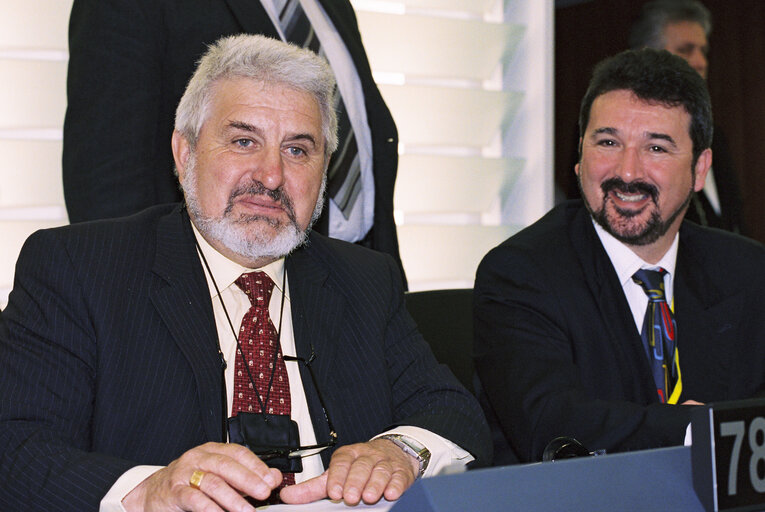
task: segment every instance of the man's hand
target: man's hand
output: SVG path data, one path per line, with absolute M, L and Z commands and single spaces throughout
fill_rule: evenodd
M 246 502 L 242 495 L 246 495 L 262 500 L 268 498 L 272 490 L 281 483 L 282 478 L 281 471 L 270 468 L 246 447 L 236 444 L 207 443 L 187 451 L 181 457 L 142 482 L 123 499 L 123 505 L 128 512 L 161 510 L 194 511 L 200 510 L 211 511 L 253 511 L 256 509 Z M 190 480 L 195 471 L 205 472 L 198 489 L 191 487 Z
M 419 472 L 419 462 L 388 439 L 376 439 L 371 441 L 340 447 L 333 453 L 329 467 L 322 475 L 299 484 L 283 488 L 279 494 L 284 503 L 306 503 L 325 498 L 336 500 L 344 500 L 347 504 L 356 505 L 361 500 L 369 504 L 379 501 L 382 496 L 391 501 L 399 498 L 414 482 Z
M 704 403 L 693 400 L 686 400 L 680 405 L 704 405 Z

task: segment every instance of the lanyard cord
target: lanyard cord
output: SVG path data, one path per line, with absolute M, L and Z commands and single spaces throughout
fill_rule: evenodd
M 253 385 L 264 417 L 264 421 L 268 421 L 261 399 L 255 388 L 252 376 L 244 358 L 239 340 L 215 279 L 204 254 L 192 229 L 191 234 L 197 251 L 209 276 L 220 302 L 222 308 L 239 350 L 250 381 Z M 310 347 L 311 353 L 308 360 L 295 356 L 283 356 L 285 361 L 302 361 L 309 370 L 309 374 L 317 394 L 324 416 L 327 421 L 331 441 L 329 446 L 334 446 L 337 436 L 320 392 L 318 390 L 318 385 L 311 369 L 311 364 L 316 357 L 312 341 Z M 281 330 L 286 293 L 286 257 L 285 260 L 282 285 L 282 293 L 277 334 L 277 340 L 278 344 L 274 364 L 278 355 L 278 351 L 281 346 L 280 342 Z M 225 375 L 222 376 L 222 399 L 223 415 L 222 436 L 225 441 L 228 432 L 226 419 L 228 415 Z M 221 349 L 219 339 L 216 335 L 216 339 L 221 365 L 221 371 L 223 375 L 228 365 Z M 267 404 L 276 367 L 275 363 L 269 383 L 269 390 L 266 399 Z M 182 212 L 188 214 L 186 203 L 182 204 Z M 191 231 L 191 222 L 189 217 L 189 227 Z
M 276 369 L 276 365 L 281 344 L 280 345 L 281 326 L 283 315 L 286 292 L 286 260 L 284 266 L 282 288 L 282 294 L 280 306 L 279 321 L 277 329 L 277 346 L 274 354 L 274 358 L 267 393 L 264 401 L 260 396 L 243 353 L 242 347 L 218 287 L 205 256 L 200 247 L 196 236 L 194 236 L 195 245 L 199 255 L 210 278 L 232 333 L 249 379 L 252 386 L 261 409 L 261 413 L 265 414 L 266 411 L 265 406 L 269 400 Z M 226 362 L 221 349 L 219 339 L 218 341 L 218 351 L 221 358 L 224 371 L 226 367 Z M 228 415 L 226 402 L 224 405 L 226 412 L 224 417 Z M 264 421 L 268 421 L 267 415 Z M 225 389 L 225 380 L 224 382 L 224 391 Z

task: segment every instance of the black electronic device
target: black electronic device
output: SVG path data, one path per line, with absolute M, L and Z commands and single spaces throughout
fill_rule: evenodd
M 235 416 L 228 419 L 229 441 L 246 446 L 270 467 L 278 469 L 283 472 L 298 473 L 303 471 L 301 455 L 295 453 L 300 447 L 298 427 L 297 423 L 291 420 L 289 415 L 260 414 L 241 412 Z

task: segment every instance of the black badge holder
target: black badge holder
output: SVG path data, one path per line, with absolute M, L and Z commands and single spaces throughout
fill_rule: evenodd
M 279 415 L 239 412 L 237 416 L 228 418 L 229 440 L 247 447 L 270 467 L 278 469 L 283 472 L 298 473 L 303 471 L 301 456 L 289 457 L 290 453 L 300 448 L 298 425 L 287 415 Z

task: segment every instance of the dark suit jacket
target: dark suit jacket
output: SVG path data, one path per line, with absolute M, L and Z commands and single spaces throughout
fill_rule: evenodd
M 712 146 L 714 179 L 720 204 L 720 214 L 714 210 L 706 194 L 702 191 L 695 193 L 686 215 L 686 219 L 701 225 L 722 229 L 741 234 L 747 234 L 742 222 L 742 201 L 738 179 L 727 141 L 720 127 L 715 126 Z
M 74 0 L 68 36 L 70 56 L 67 81 L 68 106 L 64 127 L 63 173 L 66 204 L 71 222 L 129 215 L 156 204 L 179 201 L 181 196 L 173 168 L 170 140 L 173 129 L 175 110 L 199 59 L 209 45 L 222 36 L 245 32 L 279 38 L 278 34 L 259 0 Z M 398 135 L 394 121 L 373 79 L 352 7 L 347 0 L 319 0 L 348 48 L 361 81 L 372 138 L 375 193 L 374 220 L 369 247 L 393 255 L 403 275 L 393 214 L 393 194 L 398 162 Z M 317 223 L 320 232 L 326 233 L 326 218 Z
M 691 408 L 659 404 L 640 337 L 614 269 L 592 225 L 592 220 L 580 201 L 569 201 L 553 209 L 546 216 L 488 253 L 478 268 L 475 290 L 475 352 L 477 372 L 506 436 L 522 460 L 540 460 L 545 445 L 557 436 L 572 436 L 591 449 L 605 449 L 611 452 L 681 444 Z M 674 294 L 683 390 L 680 401 L 690 399 L 707 402 L 751 397 L 765 390 L 765 317 L 762 302 L 765 285 L 765 249 L 760 244 L 738 236 L 685 222 L 681 228 Z
M 0 482 L 0 510 L 96 510 L 100 499 L 123 472 L 136 464 L 166 464 L 197 444 L 223 440 L 222 377 L 210 297 L 187 217 L 174 205 L 162 205 L 128 218 L 79 224 L 37 232 L 28 239 L 19 258 L 14 286 L 0 324 Z M 444 366 L 438 365 L 405 309 L 398 271 L 390 256 L 312 233 L 309 244 L 287 259 L 297 353 L 307 358 L 313 345 L 316 355 L 313 369 L 341 444 L 363 442 L 393 425 L 405 424 L 423 427 L 459 444 L 485 463 L 490 456 L 489 432 L 477 403 Z M 318 441 L 327 440 L 328 430 L 309 373 L 300 368 Z

